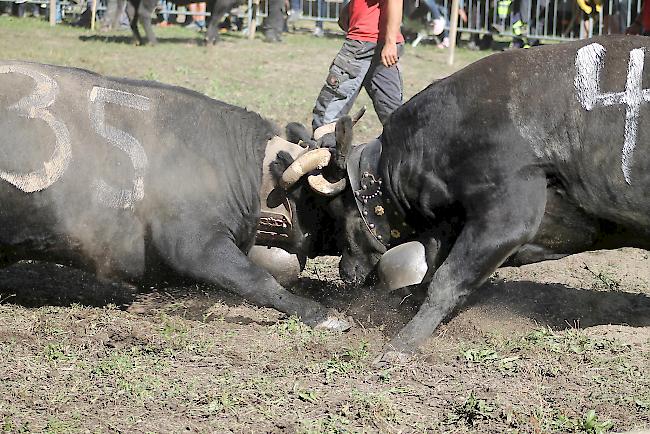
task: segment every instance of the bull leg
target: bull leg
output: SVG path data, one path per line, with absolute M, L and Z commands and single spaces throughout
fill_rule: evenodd
M 205 40 L 206 45 L 212 44 L 216 44 L 219 38 L 218 27 L 227 12 L 234 6 L 235 2 L 231 1 L 216 1 L 211 11 L 211 15 L 209 23 Z
M 130 26 L 132 31 L 133 37 L 134 35 L 136 45 L 142 45 L 142 39 L 138 27 L 138 15 L 137 11 L 136 6 L 129 1 L 127 5 L 127 14 L 130 18 Z
M 294 295 L 285 289 L 265 270 L 256 265 L 240 250 L 226 233 L 208 232 L 213 234 L 210 240 L 203 244 L 196 244 L 200 237 L 187 233 L 188 225 L 178 224 L 167 224 L 164 229 L 152 227 L 152 232 L 156 246 L 173 268 L 194 278 L 216 284 L 239 295 L 257 305 L 271 307 L 290 315 L 297 315 L 307 324 L 313 327 L 341 331 L 351 328 L 345 320 L 337 318 L 334 313 L 315 301 Z M 170 234 L 184 234 L 181 238 Z
M 137 14 L 145 30 L 147 38 L 149 44 L 153 45 L 157 45 L 157 40 L 152 27 L 151 18 L 153 11 L 155 7 L 155 3 L 150 0 L 141 0 L 138 9 Z
M 485 200 L 475 199 L 476 209 L 470 212 L 464 226 L 448 256 L 436 271 L 429 286 L 427 297 L 416 315 L 390 342 L 382 361 L 388 361 L 396 356 L 400 358 L 405 353 L 411 353 L 421 344 L 468 294 L 472 290 L 481 285 L 513 252 L 533 238 L 540 224 L 544 211 L 546 199 L 545 177 L 540 175 L 526 179 L 516 177 L 496 195 L 493 191 Z
M 558 260 L 572 253 L 561 253 L 555 252 L 545 246 L 532 243 L 530 243 L 523 246 L 503 264 L 506 266 L 518 266 L 550 260 Z

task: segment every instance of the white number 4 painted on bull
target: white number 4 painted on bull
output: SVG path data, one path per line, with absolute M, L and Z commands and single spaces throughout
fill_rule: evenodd
M 577 97 L 583 108 L 589 111 L 598 106 L 604 107 L 623 104 L 627 106 L 625 119 L 624 142 L 621 161 L 621 168 L 626 182 L 631 185 L 631 165 L 636 143 L 639 121 L 640 108 L 642 104 L 650 102 L 650 89 L 642 89 L 642 82 L 645 53 L 644 47 L 631 50 L 627 74 L 627 79 L 624 92 L 601 93 L 600 86 L 600 74 L 604 61 L 606 49 L 598 43 L 593 43 L 578 50 L 575 62 L 576 68 L 576 74 L 574 83 L 577 91 Z
M 131 135 L 114 127 L 105 124 L 105 117 L 104 104 L 110 103 L 142 111 L 148 111 L 150 107 L 150 100 L 146 97 L 122 91 L 94 86 L 91 91 L 89 99 L 90 103 L 89 109 L 91 121 L 98 134 L 105 138 L 113 145 L 127 154 L 132 162 L 134 171 L 133 189 L 127 190 L 114 188 L 101 179 L 96 181 L 95 185 L 98 201 L 110 207 L 127 209 L 133 207 L 135 203 L 144 197 L 144 178 L 147 167 L 147 159 L 145 151 L 139 142 Z

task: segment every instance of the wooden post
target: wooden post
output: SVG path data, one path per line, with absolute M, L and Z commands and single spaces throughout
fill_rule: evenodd
M 458 20 L 459 0 L 452 0 L 451 12 L 450 23 L 450 30 L 449 35 L 450 41 L 449 52 L 448 65 L 453 65 L 456 45 L 457 30 L 458 24 Z
M 91 25 L 90 27 L 93 32 L 95 29 L 96 14 L 97 10 L 97 6 L 98 0 L 93 0 L 92 3 Z
M 248 32 L 248 39 L 252 41 L 255 37 L 257 21 L 257 12 L 259 5 L 259 0 L 249 0 L 249 12 L 248 17 L 249 15 Z
M 49 22 L 51 26 L 55 26 L 56 24 L 56 16 L 57 12 L 56 7 L 56 0 L 50 0 L 49 3 L 50 8 L 49 15 Z

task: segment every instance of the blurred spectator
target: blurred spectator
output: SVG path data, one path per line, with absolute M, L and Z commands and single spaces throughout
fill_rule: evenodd
M 205 16 L 206 8 L 206 2 L 200 2 L 198 3 L 190 3 L 188 6 L 189 11 L 193 13 L 190 24 L 186 25 L 185 28 L 200 31 L 204 30 L 206 26 Z M 195 15 L 198 13 L 204 15 Z
M 498 33 L 502 33 L 506 31 L 506 22 L 510 17 L 511 31 L 514 36 L 509 48 L 527 48 L 530 44 L 525 40 L 528 33 L 528 20 L 531 15 L 531 0 L 497 0 L 497 12 L 498 22 L 492 25 L 493 29 Z
M 581 12 L 582 16 L 580 22 L 580 38 L 583 39 L 593 36 L 593 30 L 594 22 L 598 19 L 602 9 L 602 0 L 575 0 Z
M 603 19 L 603 34 L 620 34 L 624 32 L 626 24 L 628 0 L 609 0 L 610 7 L 605 8 Z
M 324 35 L 323 20 L 317 19 L 315 23 L 315 27 L 313 31 L 313 35 L 317 37 L 323 37 Z M 325 17 L 325 8 L 326 8 L 324 0 L 317 0 L 317 17 Z
M 650 5 L 649 7 L 650 0 L 645 0 L 642 5 L 641 12 L 637 16 L 631 25 L 626 29 L 625 33 L 633 35 L 641 35 L 650 36 Z
M 167 27 L 173 25 L 171 21 L 170 22 L 171 15 L 166 12 L 172 9 L 175 3 L 165 0 L 159 0 L 159 8 L 163 11 L 161 14 L 161 21 L 157 25 L 160 27 Z
M 82 13 L 76 21 L 72 23 L 73 26 L 90 28 L 91 24 L 92 16 L 92 0 L 86 0 L 86 7 Z
M 288 12 L 287 25 L 293 25 L 295 28 L 295 23 L 302 18 L 303 13 L 302 8 L 301 0 L 290 0 L 290 7 Z
M 128 2 L 123 2 L 121 10 L 117 10 L 119 5 L 117 0 L 106 0 L 105 4 L 106 8 L 103 15 L 101 25 L 101 31 L 107 31 L 113 29 L 126 28 L 130 28 L 130 23 L 129 18 L 126 12 Z
M 36 17 L 40 16 L 40 4 L 34 3 L 27 3 L 27 0 L 16 0 L 13 2 L 0 2 L 0 14 L 4 15 L 7 14 L 11 14 L 18 17 L 24 17 L 26 13 L 31 12 L 32 16 Z

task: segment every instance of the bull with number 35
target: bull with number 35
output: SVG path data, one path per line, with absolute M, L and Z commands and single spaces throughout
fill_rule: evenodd
M 281 149 L 298 155 L 304 150 L 277 137 L 272 125 L 255 113 L 214 100 L 189 90 L 157 83 L 108 78 L 84 70 L 13 61 L 0 61 L 0 246 L 4 262 L 26 258 L 44 258 L 89 267 L 104 275 L 138 278 L 152 271 L 152 265 L 163 264 L 184 275 L 219 285 L 255 303 L 300 316 L 307 324 L 338 330 L 349 328 L 345 320 L 316 302 L 295 295 L 284 289 L 269 272 L 252 262 L 247 254 L 257 239 L 296 254 L 301 264 L 312 251 L 328 251 L 309 225 L 323 220 L 316 213 L 319 207 L 290 201 L 268 181 L 274 179 L 263 169 Z

